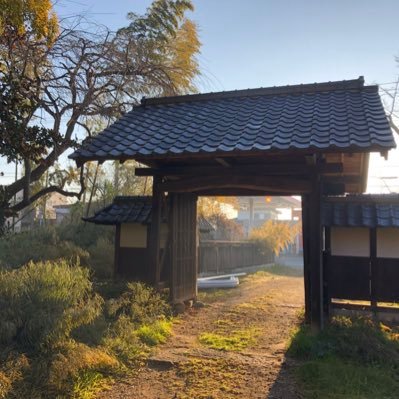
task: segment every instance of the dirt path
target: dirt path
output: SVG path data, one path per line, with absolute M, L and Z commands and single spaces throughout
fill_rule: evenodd
M 269 399 L 291 399 L 298 398 L 292 376 L 287 370 L 289 364 L 285 358 L 285 352 L 290 333 L 298 321 L 298 314 L 303 306 L 303 278 L 260 274 L 249 278 L 236 289 L 224 296 L 210 295 L 203 300 L 210 306 L 192 310 L 181 317 L 174 329 L 173 335 L 166 344 L 158 347 L 138 376 L 122 383 L 118 383 L 109 391 L 98 397 L 102 399 L 216 399 L 222 398 Z M 212 349 L 211 345 L 227 345 L 227 350 Z

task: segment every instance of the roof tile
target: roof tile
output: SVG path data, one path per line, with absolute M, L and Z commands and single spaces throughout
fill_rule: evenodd
M 390 195 L 358 195 L 343 197 L 332 197 L 325 200 L 323 204 L 322 219 L 323 225 L 328 226 L 355 227 L 399 227 L 399 195 L 394 194 Z
M 208 153 L 258 150 L 262 151 L 317 148 L 325 150 L 335 147 L 344 149 L 351 148 L 362 150 L 381 150 L 393 148 L 395 144 L 376 86 L 363 86 L 361 80 L 292 86 L 176 97 L 172 98 L 149 99 L 145 105 L 136 107 L 96 137 L 85 142 L 81 149 L 74 152 L 70 157 L 80 162 L 97 159 L 134 158 L 147 158 L 152 156 L 187 155 L 202 152 Z

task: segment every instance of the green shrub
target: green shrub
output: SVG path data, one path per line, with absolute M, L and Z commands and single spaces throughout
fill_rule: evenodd
M 110 240 L 106 238 L 101 237 L 97 240 L 96 244 L 88 248 L 90 255 L 89 263 L 90 267 L 93 271 L 95 276 L 99 278 L 111 278 L 114 273 L 114 244 Z
M 0 342 L 4 345 L 15 344 L 25 349 L 36 349 L 56 343 L 68 337 L 73 329 L 83 324 L 92 322 L 101 310 L 102 299 L 93 293 L 88 271 L 78 266 L 71 266 L 65 261 L 57 262 L 31 263 L 19 269 L 0 272 Z
M 127 291 L 125 292 L 118 298 L 107 302 L 107 312 L 110 317 L 116 319 L 122 315 L 127 317 L 133 323 L 137 326 L 151 323 L 160 318 L 166 315 L 170 315 L 170 307 L 166 299 L 164 298 L 152 288 L 141 282 L 132 282 L 127 284 Z
M 308 327 L 304 326 L 299 329 L 294 336 L 289 350 L 290 354 L 298 358 L 309 360 L 314 359 L 331 356 L 338 356 L 348 360 L 363 362 L 369 364 L 388 364 L 399 369 L 399 342 L 392 339 L 369 319 L 365 318 L 356 318 L 352 319 L 345 317 L 335 317 L 327 327 L 317 336 L 313 336 L 310 332 Z
M 55 260 L 63 258 L 75 263 L 78 258 L 82 265 L 88 265 L 89 253 L 72 242 L 60 240 L 55 227 L 43 227 L 27 232 L 16 234 L 8 235 L 0 239 L 0 266 L 3 268 L 16 268 L 24 265 L 31 261 L 36 262 L 40 261 Z
M 103 226 L 85 222 L 80 222 L 78 223 L 65 223 L 57 226 L 56 231 L 60 241 L 69 241 L 82 248 L 87 249 L 90 247 L 95 246 L 100 238 L 110 242 L 113 246 L 115 230 L 113 226 Z
M 143 344 L 139 339 L 135 329 L 135 326 L 127 316 L 121 315 L 118 319 L 111 324 L 109 329 L 102 342 L 105 348 L 112 353 L 126 365 L 131 365 L 136 364 L 144 358 L 146 350 Z
M 164 318 L 171 314 L 170 306 L 164 298 L 152 288 L 140 282 L 127 283 L 127 290 L 116 299 L 111 299 L 106 302 L 106 314 L 110 321 L 110 326 L 108 332 L 104 338 L 103 345 L 120 359 L 123 363 L 128 364 L 136 363 L 140 361 L 148 350 L 145 345 L 152 346 L 164 341 L 170 333 L 171 323 Z

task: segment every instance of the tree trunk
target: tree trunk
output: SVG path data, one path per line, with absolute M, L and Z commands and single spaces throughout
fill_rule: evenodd
M 0 237 L 4 235 L 6 231 L 6 219 L 5 215 L 4 208 L 0 208 Z

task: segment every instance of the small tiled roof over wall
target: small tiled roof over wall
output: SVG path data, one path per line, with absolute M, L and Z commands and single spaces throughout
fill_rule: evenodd
M 371 228 L 378 227 L 395 227 L 399 228 L 399 194 L 390 194 L 388 195 L 351 195 L 344 197 L 332 197 L 325 199 L 323 206 L 322 223 L 326 226 L 359 227 L 367 227 Z
M 151 220 L 152 200 L 152 196 L 119 196 L 114 199 L 113 203 L 97 212 L 92 217 L 84 218 L 82 219 L 85 221 L 97 224 L 108 225 L 115 225 L 125 223 L 130 223 L 149 224 Z M 198 216 L 198 227 L 201 232 L 209 232 L 214 230 L 213 226 L 210 224 L 208 220 L 201 216 Z
M 125 159 L 147 159 L 178 156 L 189 156 L 195 154 L 213 155 L 217 154 L 295 150 L 329 151 L 340 150 L 369 151 L 384 151 L 396 146 L 378 92 L 378 86 L 364 86 L 363 77 L 355 80 L 256 89 L 162 98 L 143 100 L 141 105 L 134 108 L 97 136 L 85 142 L 83 146 L 70 156 L 80 164 L 88 160 Z
M 119 196 L 114 199 L 113 203 L 97 212 L 92 217 L 84 218 L 82 220 L 98 224 L 111 225 L 125 223 L 139 223 L 146 224 L 150 223 L 151 212 L 152 204 L 150 196 Z

